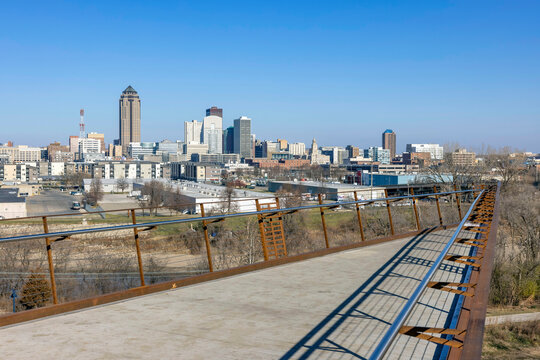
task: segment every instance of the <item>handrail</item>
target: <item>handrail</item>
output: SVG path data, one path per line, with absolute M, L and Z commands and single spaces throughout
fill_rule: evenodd
M 49 218 L 54 217 L 58 217 L 81 216 L 97 214 L 122 212 L 134 210 L 172 209 L 172 206 L 161 205 L 156 207 L 144 206 L 107 210 L 101 210 L 93 211 L 90 213 L 61 213 L 37 215 L 13 218 L 0 219 L 0 224 L 3 222 L 24 220 L 31 219 L 40 219 L 44 216 Z M 274 199 L 276 196 L 263 196 L 259 197 L 254 197 L 238 199 L 239 198 L 233 198 L 230 200 L 223 200 L 202 203 L 205 205 L 211 205 L 230 202 L 232 203 L 268 199 Z M 339 191 L 325 192 L 324 195 L 329 195 L 359 192 L 370 192 L 370 187 L 353 190 L 343 190 Z M 280 195 L 279 198 L 302 198 L 302 194 L 294 194 L 292 195 Z M 195 205 L 191 202 L 186 202 L 184 203 L 178 203 L 173 206 L 177 207 L 186 207 Z M 418 184 L 412 185 L 411 183 L 410 188 L 419 187 L 432 186 L 429 184 Z M 475 192 L 480 190 L 478 189 L 473 189 L 471 190 L 458 190 L 457 193 L 470 192 Z M 448 196 L 457 192 L 445 192 L 443 193 L 436 193 L 440 196 Z M 418 198 L 435 195 L 433 194 L 418 194 Z M 437 184 L 441 186 L 445 184 Z M 316 194 L 311 194 L 315 196 Z
M 438 193 L 414 195 L 372 199 L 368 200 L 346 201 L 340 201 L 332 203 L 310 205 L 287 208 L 266 210 L 237 213 L 231 214 L 213 215 L 201 217 L 183 219 L 179 219 L 151 222 L 95 228 L 43 233 L 3 238 L 0 238 L 0 243 L 5 243 L 25 240 L 60 237 L 64 239 L 70 236 L 91 233 L 143 228 L 154 227 L 164 225 L 176 224 L 203 221 L 209 221 L 230 218 L 263 214 L 272 214 L 280 212 L 294 212 L 302 210 L 335 207 L 346 205 L 366 204 L 384 201 L 395 201 L 430 196 L 443 196 L 460 193 L 476 192 L 479 191 L 483 192 L 483 190 L 474 189 L 472 190 L 464 190 Z
M 429 282 L 441 264 L 449 250 L 454 244 L 455 241 L 468 219 L 478 201 L 485 191 L 486 190 L 481 190 L 479 195 L 475 198 L 468 211 L 462 219 L 453 235 L 443 249 L 411 296 L 402 309 L 369 358 L 369 360 L 377 360 L 382 359 L 392 344 L 400 329 L 411 313 L 414 307 L 425 290 Z

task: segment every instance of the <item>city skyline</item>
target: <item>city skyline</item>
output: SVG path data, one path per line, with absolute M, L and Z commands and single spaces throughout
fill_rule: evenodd
M 406 143 L 459 143 L 475 151 L 486 145 L 540 152 L 535 135 L 540 133 L 540 110 L 536 104 L 540 96 L 539 43 L 540 26 L 534 15 L 540 10 L 540 4 L 533 2 L 486 4 L 451 3 L 391 4 L 345 2 L 331 5 L 285 3 L 237 5 L 215 3 L 193 4 L 170 3 L 166 6 L 147 4 L 94 3 L 48 4 L 37 2 L 32 6 L 11 3 L 3 5 L 0 45 L 5 50 L 0 62 L 0 119 L 3 125 L 0 142 L 11 140 L 18 144 L 43 145 L 77 133 L 77 109 L 85 108 L 87 130 L 105 133 L 107 144 L 117 137 L 117 93 L 130 84 L 140 92 L 143 102 L 141 131 L 144 141 L 155 141 L 165 138 L 182 138 L 183 122 L 201 118 L 210 103 L 225 109 L 224 127 L 243 114 L 253 119 L 252 132 L 264 139 L 286 138 L 307 143 L 315 136 L 321 144 L 372 146 L 378 144 L 381 131 L 389 127 L 399 134 L 397 152 L 403 151 Z M 126 27 L 139 39 L 136 47 L 123 39 Z M 201 56 L 207 52 L 207 44 L 213 44 L 216 57 Z M 33 100 L 33 107 L 24 106 L 30 96 Z M 213 18 L 212 24 L 200 20 Z

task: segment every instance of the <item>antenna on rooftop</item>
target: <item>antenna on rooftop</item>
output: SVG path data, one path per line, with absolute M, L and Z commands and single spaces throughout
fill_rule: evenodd
M 81 109 L 80 112 L 80 123 L 79 125 L 80 129 L 80 133 L 79 137 L 81 138 L 85 138 L 85 132 L 84 115 L 84 109 Z

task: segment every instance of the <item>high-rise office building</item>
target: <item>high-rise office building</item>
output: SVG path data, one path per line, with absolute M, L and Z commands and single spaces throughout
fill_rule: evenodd
M 288 143 L 288 151 L 291 155 L 300 156 L 304 156 L 305 154 L 305 150 L 306 148 L 305 143 Z
M 406 151 L 410 153 L 417 152 L 429 152 L 432 160 L 442 160 L 443 158 L 443 147 L 439 146 L 439 144 L 407 144 L 406 147 Z
M 95 139 L 99 140 L 101 145 L 100 148 L 102 152 L 104 152 L 106 148 L 105 146 L 104 135 L 105 134 L 92 132 L 87 134 L 87 138 Z
M 204 117 L 203 122 L 203 143 L 208 145 L 208 154 L 221 154 L 223 149 L 222 144 L 223 133 L 222 128 L 222 117 L 212 115 Z
M 243 158 L 249 158 L 253 156 L 252 153 L 251 125 L 251 119 L 242 115 L 240 118 L 234 120 L 234 153 L 239 154 Z
M 234 153 L 234 128 L 235 127 L 231 126 L 224 130 L 223 131 L 223 153 L 226 154 L 230 154 Z
M 358 157 L 360 153 L 360 149 L 359 148 L 352 145 L 347 145 L 346 149 L 348 153 L 348 157 L 350 158 L 354 158 Z
M 215 106 L 210 107 L 212 108 L 206 109 L 206 116 L 217 116 L 223 118 L 223 109 Z
M 203 142 L 203 138 L 202 131 L 203 123 L 196 120 L 192 120 L 191 122 L 184 122 L 184 144 L 199 144 Z
M 388 129 L 383 132 L 382 137 L 382 145 L 383 149 L 387 149 L 390 150 L 390 159 L 394 158 L 396 154 L 396 134 L 390 129 Z
M 369 158 L 373 161 L 375 162 L 379 162 L 382 164 L 390 164 L 391 159 L 390 156 L 390 150 L 388 149 L 384 149 L 381 147 L 371 147 L 369 148 L 364 150 L 364 158 Z
M 119 140 L 124 155 L 127 155 L 128 147 L 131 142 L 140 142 L 141 140 L 140 124 L 141 120 L 141 105 L 138 93 L 129 85 L 122 93 L 119 102 Z

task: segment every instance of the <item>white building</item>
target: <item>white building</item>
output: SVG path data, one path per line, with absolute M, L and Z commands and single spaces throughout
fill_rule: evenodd
M 192 154 L 208 154 L 209 150 L 208 144 L 186 144 L 188 143 L 184 144 L 184 148 L 183 152 L 186 156 L 188 160 L 190 160 Z
M 217 116 L 204 116 L 203 123 L 203 143 L 208 145 L 208 153 L 213 154 L 222 154 L 222 137 L 223 133 L 222 124 L 222 118 Z
M 443 158 L 443 147 L 438 144 L 407 144 L 406 147 L 406 152 L 429 152 L 431 155 L 431 159 L 434 160 L 442 160 Z
M 89 138 L 79 138 L 78 140 L 79 150 L 79 154 L 83 154 L 90 153 L 101 153 L 101 141 L 97 139 Z
M 16 188 L 10 188 L 6 189 L 0 189 L 0 217 L 7 219 L 12 218 L 27 217 L 26 205 L 25 197 L 19 197 L 18 195 L 19 190 Z
M 223 201 L 225 186 L 207 184 L 190 181 L 170 181 L 163 179 L 157 179 L 171 186 L 173 192 L 180 190 L 180 203 L 186 204 L 185 208 L 192 213 L 200 213 L 200 204 L 204 203 L 204 208 L 207 213 L 223 208 Z M 255 199 L 259 199 L 260 204 L 271 203 L 275 202 L 274 194 L 257 192 L 240 189 L 235 189 L 232 195 L 233 201 L 233 205 L 231 210 L 234 212 L 247 212 L 256 211 L 256 204 Z M 133 190 L 140 190 L 148 180 L 134 181 Z
M 150 155 L 154 154 L 155 143 L 151 142 L 133 142 L 129 144 L 128 149 L 128 154 L 130 157 L 135 159 L 140 158 L 145 155 Z
M 15 147 L 5 146 L 0 146 L 0 154 L 5 154 L 9 156 L 9 160 L 12 162 L 39 161 L 40 161 L 41 157 L 42 149 L 37 147 L 29 147 L 25 145 L 20 145 Z
M 203 138 L 202 131 L 203 123 L 196 120 L 192 120 L 191 122 L 184 122 L 184 140 L 185 144 L 199 144 L 203 142 Z
M 299 143 L 301 142 L 297 143 L 289 143 L 288 146 L 288 152 L 293 155 L 300 156 L 306 155 L 305 154 L 306 147 L 305 143 Z

